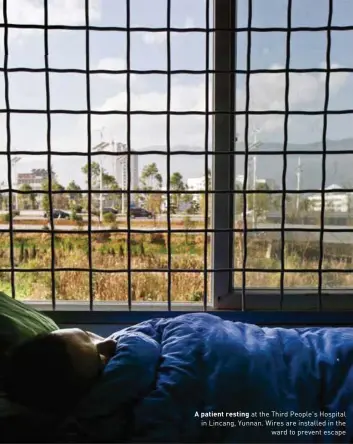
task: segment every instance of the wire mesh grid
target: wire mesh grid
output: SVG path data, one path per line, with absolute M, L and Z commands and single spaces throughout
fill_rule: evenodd
M 95 298 L 94 291 L 94 273 L 123 273 L 127 275 L 127 306 L 131 311 L 133 296 L 132 273 L 162 273 L 167 275 L 167 308 L 171 311 L 172 273 L 203 273 L 204 290 L 203 305 L 206 310 L 208 297 L 208 274 L 210 270 L 207 268 L 208 244 L 206 234 L 204 244 L 204 269 L 173 269 L 171 233 L 186 233 L 190 230 L 172 229 L 171 212 L 171 194 L 179 194 L 170 187 L 171 170 L 170 161 L 172 155 L 204 155 L 204 170 L 207 177 L 209 171 L 208 150 L 209 117 L 212 113 L 209 107 L 210 37 L 213 31 L 210 24 L 210 0 L 205 1 L 204 11 L 206 28 L 172 28 L 171 23 L 171 0 L 166 0 L 166 28 L 144 27 L 131 27 L 131 0 L 126 0 L 126 26 L 122 27 L 92 26 L 90 19 L 90 0 L 84 0 L 85 20 L 84 25 L 49 25 L 49 0 L 43 0 L 43 9 L 44 21 L 43 25 L 10 23 L 8 19 L 9 3 L 5 0 L 3 4 L 3 22 L 0 26 L 4 31 L 4 67 L 0 68 L 4 75 L 5 107 L 0 112 L 6 115 L 7 149 L 0 154 L 7 157 L 8 187 L 1 190 L 4 195 L 8 194 L 9 227 L 0 229 L 1 233 L 9 234 L 10 254 L 10 267 L 2 267 L 0 271 L 11 275 L 11 285 L 12 297 L 16 298 L 16 286 L 15 277 L 17 273 L 50 273 L 52 307 L 55 311 L 57 302 L 56 273 L 74 271 L 89 273 L 89 308 L 93 311 Z M 121 115 L 126 117 L 126 151 L 118 155 L 126 157 L 127 169 L 126 188 L 118 190 L 127 208 L 127 228 L 106 229 L 105 233 L 115 233 L 126 234 L 127 260 L 126 267 L 107 269 L 94 267 L 93 258 L 93 235 L 103 233 L 100 228 L 94 229 L 92 210 L 94 196 L 102 195 L 102 190 L 94 189 L 92 181 L 92 170 L 93 158 L 102 154 L 114 160 L 118 153 L 106 150 L 99 152 L 92 151 L 92 119 L 93 115 Z M 158 268 L 132 268 L 132 234 L 150 233 L 150 229 L 132 228 L 131 221 L 131 197 L 147 190 L 132 189 L 132 155 L 165 155 L 167 167 L 166 190 L 148 190 L 149 195 L 165 195 L 167 202 L 167 229 L 153 229 L 153 233 L 167 235 L 167 266 Z M 25 229 L 14 225 L 14 194 L 25 196 L 33 194 L 48 198 L 48 226 L 45 233 L 50 235 L 50 244 L 51 258 L 49 267 L 22 267 L 16 263 L 14 248 L 14 236 L 18 234 L 43 234 L 43 229 Z M 54 197 L 68 191 L 55 189 L 52 162 L 54 156 L 69 156 L 85 157 L 87 161 L 87 189 L 70 191 L 71 195 L 79 194 L 87 196 L 88 217 L 87 229 L 61 229 L 56 226 L 54 216 Z M 75 31 L 80 30 L 85 32 L 85 69 L 63 69 L 51 68 L 49 61 L 50 49 L 48 33 L 53 30 Z M 9 31 L 15 29 L 33 30 L 38 29 L 44 31 L 44 39 L 45 63 L 43 68 L 9 67 Z M 167 70 L 131 70 L 131 35 L 135 32 L 166 33 L 167 63 Z M 123 33 L 126 39 L 126 70 L 92 69 L 90 59 L 90 36 L 93 31 L 102 33 L 112 31 Z M 171 70 L 171 33 L 206 32 L 206 66 L 204 70 Z M 45 109 L 17 109 L 10 105 L 10 95 L 9 74 L 17 72 L 45 73 L 45 87 L 46 105 Z M 133 74 L 145 75 L 154 74 L 163 74 L 167 79 L 167 105 L 164 111 L 131 110 L 131 78 Z M 46 140 L 47 149 L 32 151 L 13 150 L 11 139 L 11 115 L 20 114 L 45 114 L 47 127 Z M 201 112 L 177 111 L 171 110 L 171 77 L 178 74 L 195 75 L 205 74 L 206 110 Z M 87 142 L 87 154 L 80 151 L 55 151 L 52 147 L 52 119 L 54 114 L 65 115 L 76 114 L 86 116 Z M 188 151 L 171 151 L 170 119 L 172 115 L 193 115 L 194 113 L 205 118 L 205 151 L 195 153 Z M 51 102 L 50 76 L 52 73 L 65 74 L 84 74 L 86 79 L 86 108 L 81 110 L 53 109 Z M 95 74 L 126 75 L 126 110 L 97 111 L 92 108 L 92 92 L 91 77 Z M 162 115 L 166 117 L 165 151 L 155 150 L 135 151 L 131 150 L 131 119 L 132 115 Z M 13 166 L 12 157 L 15 152 L 17 156 L 47 156 L 48 189 L 26 190 L 14 187 Z M 88 234 L 88 267 L 74 267 L 58 266 L 56 259 L 56 236 L 65 234 Z M 183 191 L 183 194 L 209 194 L 207 182 L 203 191 Z M 209 217 L 205 217 L 205 230 L 193 230 L 197 233 L 207 234 Z M 105 195 L 116 195 L 118 191 L 104 190 Z M 205 199 L 205 216 L 209 211 L 208 199 Z
M 319 238 L 319 253 L 317 270 L 318 282 L 319 309 L 322 309 L 323 277 L 325 273 L 345 273 L 353 271 L 349 268 L 330 268 L 324 266 L 324 249 L 325 233 L 353 233 L 353 227 L 325 227 L 326 195 L 337 193 L 336 189 L 326 189 L 327 155 L 353 154 L 353 150 L 330 150 L 327 146 L 327 121 L 329 115 L 348 115 L 353 113 L 353 109 L 329 109 L 331 73 L 353 73 L 353 68 L 331 65 L 331 36 L 333 31 L 353 31 L 353 26 L 337 26 L 332 24 L 333 10 L 333 0 L 328 0 L 327 25 L 314 27 L 306 26 L 292 26 L 293 0 L 287 1 L 287 22 L 285 27 L 253 27 L 253 0 L 247 0 L 247 25 L 242 27 L 237 25 L 235 1 L 215 1 L 215 10 L 221 3 L 234 16 L 220 28 L 210 25 L 211 0 L 204 0 L 205 27 L 188 27 L 178 28 L 171 26 L 171 0 L 166 0 L 166 28 L 131 27 L 131 2 L 126 0 L 126 27 L 94 26 L 90 23 L 89 0 L 85 0 L 85 24 L 81 26 L 48 25 L 48 0 L 43 0 L 44 25 L 29 25 L 8 23 L 8 0 L 3 1 L 4 55 L 3 71 L 5 88 L 5 108 L 0 110 L 6 117 L 6 151 L 0 153 L 8 158 L 8 188 L 0 191 L 8 193 L 9 211 L 9 227 L 0 231 L 9 234 L 10 248 L 10 268 L 1 268 L 1 272 L 10 273 L 12 294 L 15 298 L 15 274 L 23 272 L 49 272 L 51 276 L 51 288 L 52 308 L 56 308 L 55 273 L 75 270 L 89 273 L 89 303 L 91 311 L 94 306 L 94 273 L 127 273 L 127 303 L 130 311 L 133 306 L 133 296 L 132 273 L 146 272 L 145 269 L 132 268 L 132 235 L 142 233 L 150 233 L 149 229 L 135 228 L 131 225 L 131 198 L 142 192 L 131 187 L 132 156 L 161 155 L 166 158 L 167 178 L 165 190 L 147 190 L 150 195 L 165 195 L 167 202 L 167 229 L 153 229 L 154 233 L 166 234 L 167 264 L 165 268 L 149 268 L 149 273 L 167 273 L 167 309 L 172 309 L 172 273 L 200 272 L 198 269 L 173 268 L 171 234 L 200 233 L 204 235 L 203 256 L 203 309 L 207 310 L 209 302 L 209 275 L 241 273 L 242 310 L 247 309 L 246 296 L 249 285 L 246 278 L 249 273 L 275 273 L 273 268 L 249 266 L 249 236 L 270 233 L 279 235 L 280 255 L 280 267 L 275 270 L 279 277 L 280 308 L 283 309 L 283 300 L 286 288 L 284 276 L 300 272 L 312 273 L 314 268 L 286 268 L 286 234 L 291 233 L 317 233 Z M 68 191 L 53 189 L 52 172 L 52 156 L 83 156 L 87 158 L 88 170 L 87 190 L 70 191 L 88 196 L 88 209 L 92 208 L 93 197 L 101 194 L 101 190 L 94 189 L 91 174 L 93 159 L 102 153 L 92 151 L 92 117 L 96 115 L 126 115 L 127 128 L 126 137 L 127 177 L 127 188 L 119 191 L 127 205 L 127 228 L 109 228 L 109 233 L 127 233 L 127 268 L 102 269 L 94 267 L 92 251 L 93 236 L 102 231 L 93 227 L 92 212 L 88 211 L 88 228 L 76 232 L 88 234 L 88 268 L 57 266 L 55 259 L 55 236 L 59 234 L 73 234 L 75 230 L 55 229 L 53 197 Z M 50 267 L 38 269 L 16 267 L 14 251 L 14 233 L 28 233 L 28 229 L 14 228 L 13 194 L 26 195 L 34 192 L 14 189 L 11 156 L 18 155 L 47 155 L 48 190 L 36 190 L 36 194 L 49 196 L 49 226 L 51 257 Z M 290 116 L 322 116 L 323 122 L 322 143 L 322 180 L 320 189 L 292 189 L 287 186 L 288 163 L 289 121 Z M 171 158 L 179 155 L 204 157 L 204 190 L 182 190 L 183 195 L 205 195 L 204 224 L 202 229 L 183 229 L 172 226 L 171 207 L 171 195 L 181 193 L 170 188 Z M 251 149 L 249 137 L 251 116 L 284 116 L 283 150 L 257 149 L 256 155 L 266 157 L 280 154 L 283 159 L 281 186 L 277 189 L 258 189 L 249 185 L 249 169 Z M 9 29 L 39 29 L 44 31 L 45 66 L 41 68 L 9 67 L 8 59 Z M 52 68 L 49 64 L 48 30 L 85 31 L 85 69 Z M 45 74 L 46 100 L 46 110 L 23 109 L 10 107 L 9 74 L 14 72 L 40 72 Z M 90 61 L 90 36 L 93 31 L 102 33 L 112 31 L 126 34 L 126 69 L 92 69 Z M 166 33 L 166 48 L 167 70 L 139 70 L 131 68 L 131 35 L 135 32 Z M 45 114 L 47 121 L 47 151 L 12 150 L 10 124 L 12 115 L 24 113 L 31 114 Z M 52 109 L 50 98 L 50 73 L 73 73 L 86 75 L 86 92 L 87 106 L 82 110 Z M 80 151 L 61 152 L 52 149 L 51 120 L 53 115 L 67 115 L 71 114 L 87 116 L 87 154 Z M 167 77 L 167 101 L 166 110 L 136 110 L 131 108 L 131 76 L 135 74 L 161 74 Z M 172 69 L 171 56 L 171 33 L 205 33 L 206 66 L 203 70 Z M 91 78 L 92 74 L 126 74 L 126 110 L 109 109 L 101 110 L 91 109 Z M 290 104 L 290 74 L 306 74 L 315 73 L 325 76 L 325 88 L 324 107 L 320 110 L 292 110 Z M 327 37 L 325 68 L 292 68 L 291 63 L 291 41 L 293 34 L 325 32 Z M 131 118 L 135 115 L 161 115 L 166 117 L 165 150 L 136 151 L 131 148 Z M 183 111 L 171 109 L 171 78 L 177 74 L 205 76 L 205 109 L 201 111 L 191 110 Z M 286 37 L 285 66 L 268 69 L 252 69 L 252 37 L 254 33 L 284 33 Z M 250 105 L 251 89 L 251 77 L 261 74 L 285 74 L 284 109 L 252 109 Z M 206 120 L 203 151 L 171 150 L 171 116 L 200 116 Z M 319 192 L 321 196 L 320 212 L 320 224 L 314 227 L 302 225 L 288 226 L 286 220 L 286 208 L 287 196 L 304 196 Z M 247 36 L 245 70 L 235 66 L 235 53 L 224 52 L 221 56 L 230 61 L 231 70 L 220 69 L 217 65 L 211 67 L 211 40 L 224 33 L 228 33 L 235 42 L 241 33 Z M 244 117 L 244 149 L 240 149 L 229 134 L 229 144 L 209 150 L 209 117 L 216 119 L 219 115 L 230 119 Z M 209 103 L 212 75 L 216 80 L 219 75 L 228 75 L 230 83 L 227 90 L 235 94 L 236 75 L 245 75 L 245 109 L 239 109 L 233 99 L 231 109 L 212 107 Z M 280 227 L 263 226 L 259 227 L 248 223 L 249 200 L 255 196 L 268 195 L 281 197 Z M 230 259 L 227 267 L 219 266 L 216 259 L 210 268 L 208 262 L 209 251 L 208 236 L 223 233 L 242 236 L 242 256 L 231 241 Z M 235 223 L 233 210 L 225 223 L 209 225 L 209 195 L 216 201 L 223 195 L 242 199 L 242 217 L 241 226 Z M 216 177 L 211 188 L 208 179 L 210 166 L 208 158 L 211 154 L 213 173 L 220 158 L 229 160 L 229 183 L 223 188 L 218 187 Z M 235 186 L 233 165 L 244 156 L 244 179 L 241 189 Z M 298 149 L 289 151 L 291 156 L 319 155 L 317 150 Z M 114 151 L 105 150 L 104 155 L 112 159 L 118 154 Z M 241 257 L 240 267 L 233 264 L 234 255 Z M 115 190 L 104 190 L 105 195 L 116 194 Z M 212 132 L 221 131 L 215 123 Z M 213 222 L 217 220 L 218 214 L 212 214 Z M 346 188 L 345 193 L 352 193 L 353 189 Z M 235 122 L 231 122 L 231 127 L 235 131 Z M 38 229 L 30 233 L 43 233 Z

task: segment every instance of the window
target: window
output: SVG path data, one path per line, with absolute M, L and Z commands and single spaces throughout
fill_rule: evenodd
M 350 287 L 351 205 L 350 172 L 352 113 L 349 101 L 353 68 L 347 43 L 352 33 L 350 4 L 344 1 L 234 0 L 85 0 L 70 3 L 19 1 L 15 8 L 3 0 L 3 48 L 0 159 L 2 166 L 0 174 L 0 289 L 42 308 L 85 310 L 100 309 L 129 310 L 207 310 L 218 309 L 327 310 L 353 308 Z
M 258 0 L 239 0 L 237 14 L 236 128 L 237 136 L 235 162 L 235 226 L 239 229 L 235 232 L 234 247 L 234 291 L 224 298 L 224 307 L 232 307 L 295 310 L 336 310 L 352 308 L 351 240 L 352 228 L 352 197 L 350 165 L 352 158 L 352 110 L 348 99 L 352 84 L 351 55 L 343 43 L 352 37 L 352 24 L 346 21 L 352 5 L 345 1 L 303 1 L 271 0 L 265 3 Z

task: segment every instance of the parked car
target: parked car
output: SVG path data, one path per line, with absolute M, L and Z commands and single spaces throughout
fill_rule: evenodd
M 53 218 L 56 219 L 68 219 L 70 218 L 70 214 L 67 212 L 62 210 L 56 209 L 54 209 L 53 212 Z M 48 218 L 48 213 L 44 213 L 44 217 L 47 218 Z
M 117 215 L 118 213 L 119 215 L 119 211 L 116 209 L 112 207 L 104 207 L 103 210 L 103 214 L 108 214 L 108 213 Z
M 145 218 L 149 218 L 149 219 L 153 218 L 153 214 L 150 212 L 142 208 L 136 207 L 132 208 L 130 208 L 130 212 L 131 218 L 139 218 L 137 217 Z

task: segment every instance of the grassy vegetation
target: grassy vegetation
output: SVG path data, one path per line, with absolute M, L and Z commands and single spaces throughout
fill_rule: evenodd
M 151 272 L 150 269 L 168 270 L 168 252 L 166 235 L 157 233 L 137 234 L 131 233 L 132 297 L 134 301 L 167 301 L 168 280 L 166 272 Z M 93 285 L 95 301 L 126 301 L 128 293 L 128 279 L 127 272 L 100 272 L 100 270 L 127 270 L 128 254 L 126 234 L 114 234 L 104 233 L 92 234 L 92 256 L 94 272 L 93 277 Z M 173 301 L 201 301 L 204 293 L 204 234 L 171 234 L 172 268 L 182 270 L 199 270 L 192 272 L 174 272 L 171 280 Z M 23 269 L 51 269 L 51 234 L 44 232 L 41 234 L 14 234 L 14 249 L 15 267 Z M 281 264 L 278 258 L 266 258 L 266 246 L 249 241 L 246 268 L 261 268 L 272 272 L 246 272 L 246 287 L 265 288 L 274 288 L 280 285 L 280 271 Z M 89 268 L 88 235 L 83 233 L 55 235 L 55 266 L 65 268 Z M 318 259 L 307 258 L 305 244 L 301 250 L 287 247 L 285 251 L 285 267 L 293 269 L 312 269 L 314 272 L 305 272 L 285 273 L 285 286 L 291 288 L 307 287 L 314 288 L 318 286 Z M 44 300 L 51 300 L 51 273 L 46 270 L 36 272 L 15 272 L 16 294 L 19 299 Z M 87 301 L 89 296 L 89 273 L 81 271 L 61 271 L 55 273 L 56 297 L 60 300 L 78 300 Z M 323 274 L 323 285 L 327 288 L 352 287 L 353 281 L 352 274 L 337 272 Z M 0 268 L 10 268 L 9 234 L 0 234 Z M 339 270 L 350 267 L 350 258 L 343 259 L 325 259 L 323 267 Z M 10 293 L 10 272 L 0 272 L 0 290 Z M 243 267 L 241 237 L 235 238 L 236 267 Z M 236 286 L 242 287 L 242 273 L 236 272 L 234 276 Z M 208 251 L 208 267 L 211 267 L 209 246 Z M 140 272 L 132 271 L 136 269 L 144 270 Z

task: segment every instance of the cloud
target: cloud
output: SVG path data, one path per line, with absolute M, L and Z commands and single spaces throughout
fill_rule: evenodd
M 251 90 L 251 101 L 250 110 L 284 110 L 285 104 L 285 74 L 271 73 L 252 75 L 250 86 Z M 291 110 L 313 110 L 322 109 L 324 98 L 324 80 L 321 75 L 310 74 L 292 74 L 290 78 L 290 90 L 289 101 Z M 131 119 L 131 133 L 133 149 L 141 149 L 149 146 L 166 144 L 166 115 L 155 116 L 133 115 Z M 192 145 L 203 146 L 205 137 L 205 116 L 171 116 L 171 136 L 173 145 Z M 173 82 L 171 94 L 171 109 L 175 111 L 205 111 L 205 84 L 189 85 Z M 160 111 L 165 111 L 167 107 L 167 100 L 166 93 L 149 91 L 138 93 L 131 92 L 131 110 Z M 271 115 L 251 116 L 252 125 L 261 129 L 261 133 L 271 137 L 277 132 L 283 132 L 283 116 Z M 122 141 L 126 141 L 126 116 L 103 116 L 99 120 L 99 125 L 111 128 L 115 138 Z M 100 109 L 105 110 L 126 110 L 126 92 L 123 91 L 108 99 Z M 332 94 L 337 93 L 345 84 L 347 80 L 347 75 L 336 75 L 332 80 Z M 245 110 L 245 90 L 243 86 L 237 89 L 237 106 L 239 110 Z M 241 140 L 243 135 L 244 125 L 244 116 L 240 116 L 237 120 L 237 126 Z M 277 65 L 272 65 L 272 69 L 281 68 Z M 211 103 L 212 92 L 210 88 L 210 98 L 209 103 Z M 309 128 L 311 121 L 309 117 L 307 120 Z
M 166 32 L 146 32 L 142 33 L 142 38 L 143 42 L 147 45 L 160 45 L 166 42 Z
M 126 70 L 126 60 L 122 58 L 114 57 L 107 57 L 109 58 L 104 58 L 99 61 L 95 69 L 99 70 L 103 70 L 120 71 Z M 108 74 L 99 74 L 100 77 L 104 79 L 126 84 L 126 75 Z
M 251 110 L 259 110 L 284 109 L 285 75 L 276 73 L 267 74 L 252 75 L 251 86 Z M 139 115 L 131 114 L 131 135 L 132 149 L 145 149 L 151 146 L 166 146 L 166 115 Z M 291 77 L 290 100 L 290 109 L 322 109 L 324 86 L 324 79 L 318 74 L 299 74 Z M 190 115 L 178 116 L 172 115 L 170 119 L 171 129 L 171 146 L 184 145 L 202 147 L 205 142 L 205 116 Z M 205 111 L 205 84 L 201 81 L 197 84 L 188 84 L 177 82 L 172 78 L 171 111 Z M 80 117 L 72 116 L 70 121 L 72 125 L 70 130 L 62 123 L 62 130 L 58 127 L 53 134 L 55 149 L 65 150 L 86 151 L 87 147 L 86 137 L 87 125 L 86 117 Z M 131 89 L 131 111 L 167 111 L 167 95 L 165 90 L 157 91 L 148 87 L 148 79 L 142 88 L 138 79 L 138 86 Z M 126 112 L 127 106 L 127 97 L 125 83 L 108 91 L 104 82 L 95 85 L 95 109 L 103 111 L 112 110 Z M 107 135 L 117 141 L 127 142 L 127 115 L 93 115 L 91 117 L 94 137 L 98 137 L 98 132 L 103 126 Z M 283 116 L 265 115 L 261 116 L 250 116 L 250 126 L 261 129 L 261 140 L 272 139 L 283 134 Z M 299 128 L 298 137 L 307 138 L 314 120 L 306 116 L 299 119 L 290 119 L 291 128 Z M 101 59 L 97 67 L 103 69 L 125 69 L 125 60 L 117 58 Z M 245 110 L 245 88 L 242 84 L 237 90 L 237 110 Z M 344 88 L 347 76 L 337 76 L 334 83 L 334 94 Z M 237 121 L 237 129 L 239 140 L 243 140 L 244 133 L 244 116 L 238 116 Z M 209 118 L 209 141 L 211 145 L 212 116 Z M 209 90 L 209 109 L 212 110 L 212 88 Z M 20 131 L 15 126 L 11 131 Z M 33 133 L 38 125 L 33 125 Z M 114 78 L 113 74 L 105 77 Z M 20 141 L 15 143 L 20 146 Z
M 98 70 L 119 71 L 123 71 L 127 69 L 126 60 L 122 58 L 116 57 L 108 57 L 100 60 L 94 68 Z M 127 82 L 127 74 L 98 74 L 98 78 L 99 78 L 101 82 L 107 81 L 111 86 L 115 87 L 126 88 Z M 141 76 L 139 77 L 135 74 L 130 74 L 130 84 L 135 86 L 137 82 L 142 83 Z M 99 91 L 95 91 L 95 96 L 99 97 Z M 102 83 L 97 87 L 99 87 Z
M 48 0 L 48 17 L 50 25 L 85 25 L 85 0 Z M 43 0 L 15 0 L 7 2 L 7 14 L 8 22 L 16 24 L 20 24 L 24 25 L 29 24 L 44 25 L 44 13 Z M 101 18 L 101 0 L 90 0 L 90 6 L 89 13 L 91 22 L 98 22 Z M 31 30 L 27 29 L 14 29 L 10 31 L 12 37 L 16 37 L 20 34 L 30 35 Z M 3 0 L 0 0 L 0 6 L 2 11 Z M 3 19 L 1 13 L 1 21 Z
M 345 84 L 349 77 L 349 73 L 347 72 L 330 72 L 330 92 L 331 92 L 335 93 L 336 92 Z M 320 73 L 319 78 L 321 82 L 325 83 L 326 81 L 326 73 Z M 331 69 L 337 69 L 342 68 L 344 67 L 338 64 L 334 63 L 332 64 L 331 65 Z M 322 63 L 320 67 L 322 68 L 326 68 L 326 64 Z
M 255 111 L 285 110 L 285 102 L 286 74 L 277 72 L 271 73 L 252 74 L 250 78 L 250 104 L 249 109 Z M 291 73 L 289 77 L 289 109 L 293 111 L 308 110 L 323 110 L 325 94 L 325 74 L 307 73 Z M 249 118 L 254 126 L 261 128 L 261 132 L 270 134 L 283 128 L 283 116 L 279 115 L 253 115 Z M 330 91 L 331 95 L 336 94 L 346 83 L 348 79 L 348 73 L 332 73 L 330 81 Z M 245 111 L 246 99 L 245 87 L 237 91 L 237 108 Z M 244 116 L 240 116 L 237 120 L 239 135 L 241 140 L 244 129 Z M 283 66 L 274 64 L 269 69 L 283 69 Z M 306 121 L 311 124 L 312 120 L 308 117 Z M 339 67 L 336 63 L 332 67 Z
M 189 16 L 187 16 L 184 23 L 184 27 L 187 28 L 195 28 L 196 26 L 194 18 L 193 18 Z

